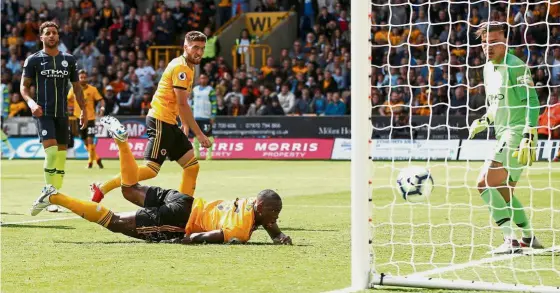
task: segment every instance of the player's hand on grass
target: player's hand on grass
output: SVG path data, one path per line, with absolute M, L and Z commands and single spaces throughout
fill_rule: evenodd
M 469 135 L 468 139 L 472 139 L 477 134 L 487 129 L 489 125 L 490 121 L 489 120 L 486 116 L 484 116 L 479 119 L 474 120 L 469 128 Z
M 82 110 L 81 112 L 80 119 L 80 129 L 83 130 L 87 128 L 87 114 L 86 110 Z
M 208 148 L 212 146 L 212 143 L 209 138 L 205 135 L 201 133 L 202 134 L 197 135 L 197 138 L 202 146 L 206 148 Z
M 168 240 L 164 240 L 160 241 L 160 243 L 175 244 L 188 244 L 192 243 L 191 239 L 189 235 L 188 235 L 183 238 L 176 238 Z
M 520 143 L 519 147 L 512 155 L 512 157 L 517 158 L 519 164 L 531 166 L 534 161 L 536 161 L 536 152 L 537 136 L 537 132 L 536 128 L 529 127 L 525 127 L 523 133 L 523 137 Z
M 277 236 L 277 237 L 273 239 L 273 243 L 275 244 L 284 245 L 293 245 L 291 237 L 288 236 L 282 233 L 281 234 Z
M 30 109 L 34 117 L 40 117 L 44 114 L 43 113 L 42 107 L 36 104 L 32 106 L 31 105 Z

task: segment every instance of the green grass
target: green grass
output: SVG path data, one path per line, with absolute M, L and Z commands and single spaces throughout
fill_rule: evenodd
M 103 228 L 79 218 L 1 226 L 2 257 L 1 292 L 299 292 L 320 292 L 348 287 L 350 280 L 350 175 L 348 162 L 325 162 L 203 161 L 195 195 L 210 199 L 252 196 L 264 188 L 276 189 L 285 201 L 279 224 L 294 241 L 294 246 L 272 246 L 265 231 L 259 230 L 254 233 L 249 245 L 209 245 L 187 246 L 146 243 L 109 232 Z M 405 204 L 392 187 L 397 171 L 390 168 L 406 165 L 376 162 L 374 175 L 375 195 L 374 219 L 375 253 L 378 271 L 402 275 L 487 257 L 489 237 L 493 236 L 492 246 L 499 244 L 499 231 L 493 229 L 488 214 L 475 190 L 465 187 L 474 183 L 480 163 L 471 164 L 466 172 L 466 163 L 450 163 L 446 169 L 441 161 L 432 163 L 437 186 L 430 199 L 430 204 Z M 2 161 L 2 223 L 9 223 L 72 217 L 71 213 L 42 213 L 36 217 L 28 216 L 28 210 L 43 185 L 41 160 Z M 548 164 L 539 163 L 522 182 L 518 195 L 527 206 L 531 197 L 533 207 L 543 209 L 531 214 L 536 229 L 555 227 L 557 233 L 538 232 L 546 245 L 560 245 L 560 172 L 557 167 L 549 175 Z M 560 256 L 543 255 L 492 263 L 494 270 L 489 265 L 446 273 L 443 277 L 483 279 L 487 281 L 512 281 L 521 281 L 531 284 L 551 284 L 560 279 Z M 107 161 L 105 170 L 85 170 L 83 161 L 68 161 L 63 191 L 75 197 L 89 199 L 89 182 L 106 180 L 118 171 L 118 162 Z M 172 188 L 177 187 L 180 179 L 179 166 L 167 161 L 158 177 L 145 183 Z M 117 190 L 107 196 L 103 204 L 116 212 L 135 210 L 135 206 L 124 199 Z M 383 292 L 427 292 L 421 289 L 387 289 Z M 527 186 L 529 182 L 535 188 L 554 187 L 531 193 Z M 411 228 L 410 224 L 431 223 L 432 229 L 427 224 Z M 519 270 L 543 269 L 531 274 Z M 509 267 L 513 263 L 518 270 L 515 275 Z M 397 226 L 393 229 L 387 225 L 390 221 Z M 466 204 L 475 205 L 471 213 Z M 451 223 L 465 223 L 452 228 Z M 391 241 L 407 245 L 390 245 Z M 445 183 L 457 188 L 444 188 Z M 465 204 L 453 207 L 449 204 Z

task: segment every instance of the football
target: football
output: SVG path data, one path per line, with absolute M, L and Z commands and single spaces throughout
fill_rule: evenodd
M 416 203 L 425 201 L 430 195 L 433 189 L 434 182 L 430 170 L 426 168 L 422 167 L 409 167 L 402 170 L 399 174 L 397 178 L 397 188 L 400 192 L 403 198 L 407 201 Z

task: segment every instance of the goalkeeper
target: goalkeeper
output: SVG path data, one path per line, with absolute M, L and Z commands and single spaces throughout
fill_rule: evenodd
M 517 57 L 507 53 L 507 25 L 497 22 L 490 22 L 482 25 L 476 32 L 478 38 L 482 38 L 483 50 L 489 61 L 484 65 L 484 85 L 486 90 L 487 112 L 483 117 L 473 122 L 469 130 L 469 139 L 488 128 L 489 124 L 494 124 L 497 141 L 491 160 L 487 161 L 482 170 L 478 180 L 478 188 L 482 198 L 489 206 L 490 212 L 495 222 L 502 230 L 504 237 L 504 243 L 490 252 L 494 254 L 506 254 L 520 252 L 523 247 L 542 249 L 543 247 L 535 237 L 529 220 L 520 201 L 514 194 L 514 189 L 525 167 L 531 165 L 536 159 L 537 127 L 537 121 L 539 113 L 539 101 L 532 80 L 530 71 L 523 61 Z M 511 223 L 512 221 L 522 229 L 522 239 L 518 241 Z
M 208 137 L 212 145 L 207 149 L 206 160 L 211 160 L 213 148 L 214 140 L 212 132 L 212 127 L 217 111 L 217 106 L 216 93 L 213 87 L 209 85 L 209 78 L 205 73 L 199 75 L 199 84 L 193 89 L 190 101 L 191 106 L 193 109 L 193 115 L 197 124 L 202 131 L 204 135 Z M 194 148 L 194 152 L 196 159 L 200 159 L 200 143 L 196 135 L 193 135 Z

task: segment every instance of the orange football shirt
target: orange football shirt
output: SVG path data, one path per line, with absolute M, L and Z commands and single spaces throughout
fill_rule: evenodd
M 255 229 L 254 224 L 254 205 L 256 198 L 229 200 L 230 201 L 219 200 L 208 202 L 201 198 L 196 198 L 193 203 L 190 217 L 185 230 L 186 234 L 205 232 L 216 230 L 222 230 L 225 243 L 237 242 L 244 243 L 250 239 L 252 233 Z
M 193 83 L 194 71 L 187 65 L 187 61 L 183 55 L 174 59 L 169 63 L 162 76 L 152 100 L 151 104 L 151 108 L 148 113 L 149 116 L 167 123 L 173 125 L 177 124 L 177 116 L 179 113 L 178 101 L 173 88 L 183 89 L 191 92 Z
M 86 106 L 87 116 L 87 120 L 95 120 L 96 116 L 95 109 L 95 102 L 104 99 L 99 92 L 96 87 L 87 84 L 85 88 L 83 86 L 83 95 L 85 100 Z M 76 117 L 80 117 L 81 111 L 79 105 L 75 100 L 75 94 L 72 87 L 69 92 L 67 97 L 69 104 L 73 104 L 73 115 Z

